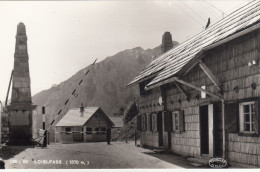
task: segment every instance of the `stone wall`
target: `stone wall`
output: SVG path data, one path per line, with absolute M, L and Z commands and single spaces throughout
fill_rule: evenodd
M 1 143 L 6 143 L 9 139 L 9 118 L 7 114 L 8 113 L 1 112 Z

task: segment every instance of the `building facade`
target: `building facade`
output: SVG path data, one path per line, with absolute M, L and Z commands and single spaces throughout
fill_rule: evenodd
M 260 26 L 259 22 L 260 16 L 258 12 L 259 1 L 253 1 L 218 22 L 192 38 L 163 54 L 155 60 L 131 82 L 128 86 L 139 84 L 140 92 L 139 105 L 139 114 L 137 118 L 137 123 L 138 129 L 142 131 L 141 138 L 141 144 L 154 147 L 162 147 L 178 154 L 197 157 L 223 157 L 230 163 L 251 166 L 260 166 L 260 139 L 259 135 L 260 129 L 260 64 Z
M 114 126 L 114 124 L 101 108 L 97 107 L 82 107 L 80 108 L 74 108 L 68 111 L 68 113 L 55 125 L 56 129 L 56 138 L 57 142 L 65 143 L 78 142 L 91 142 L 106 141 L 106 128 L 109 124 L 110 127 Z

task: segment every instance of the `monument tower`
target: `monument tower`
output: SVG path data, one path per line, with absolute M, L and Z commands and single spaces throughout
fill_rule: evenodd
M 37 106 L 32 104 L 30 82 L 29 65 L 28 60 L 29 60 L 27 48 L 27 39 L 25 26 L 23 23 L 19 23 L 17 27 L 16 41 L 14 59 L 13 77 L 12 84 L 11 103 L 6 107 L 9 112 L 9 117 L 10 125 L 9 129 L 10 133 L 9 142 L 10 144 L 21 145 L 31 144 L 32 138 L 32 112 Z

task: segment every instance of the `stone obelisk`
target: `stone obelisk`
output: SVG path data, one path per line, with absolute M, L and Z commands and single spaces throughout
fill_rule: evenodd
M 9 144 L 18 145 L 27 145 L 32 143 L 32 117 L 33 111 L 37 106 L 32 104 L 31 91 L 30 82 L 29 65 L 28 60 L 29 60 L 27 48 L 27 39 L 25 26 L 23 23 L 19 23 L 17 27 L 16 41 L 14 59 L 14 63 L 13 76 L 12 85 L 11 102 L 9 106 L 6 107 L 9 112 L 9 119 L 10 123 L 9 130 L 10 131 Z

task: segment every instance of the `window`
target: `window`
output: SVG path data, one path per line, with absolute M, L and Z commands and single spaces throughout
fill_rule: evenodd
M 173 123 L 173 131 L 179 131 L 179 111 L 174 111 L 173 114 L 173 119 L 172 117 Z
M 71 128 L 67 127 L 65 129 L 66 134 L 69 134 L 71 132 Z
M 147 124 L 146 122 L 147 127 L 147 131 L 151 131 L 151 125 L 150 114 L 146 115 L 147 122 L 146 120 Z
M 175 131 L 180 132 L 184 131 L 185 126 L 184 115 L 184 110 L 179 110 L 181 111 L 176 111 L 172 112 L 172 131 Z
M 151 118 L 152 116 L 152 131 L 155 131 L 156 133 L 157 129 L 157 114 L 152 114 Z
M 86 134 L 92 134 L 92 128 L 88 128 L 90 127 L 86 128 Z
M 201 98 L 206 98 L 206 93 L 205 92 L 201 92 Z M 201 86 L 201 90 L 202 89 L 206 90 L 206 86 Z
M 101 130 L 102 132 L 100 133 L 105 134 L 106 134 L 106 128 L 101 128 Z
M 45 114 L 45 108 L 46 107 L 42 106 L 42 114 Z
M 255 103 L 253 100 L 252 102 L 248 102 L 240 103 L 239 106 L 240 128 L 240 132 L 245 133 L 256 133 L 255 126 Z

